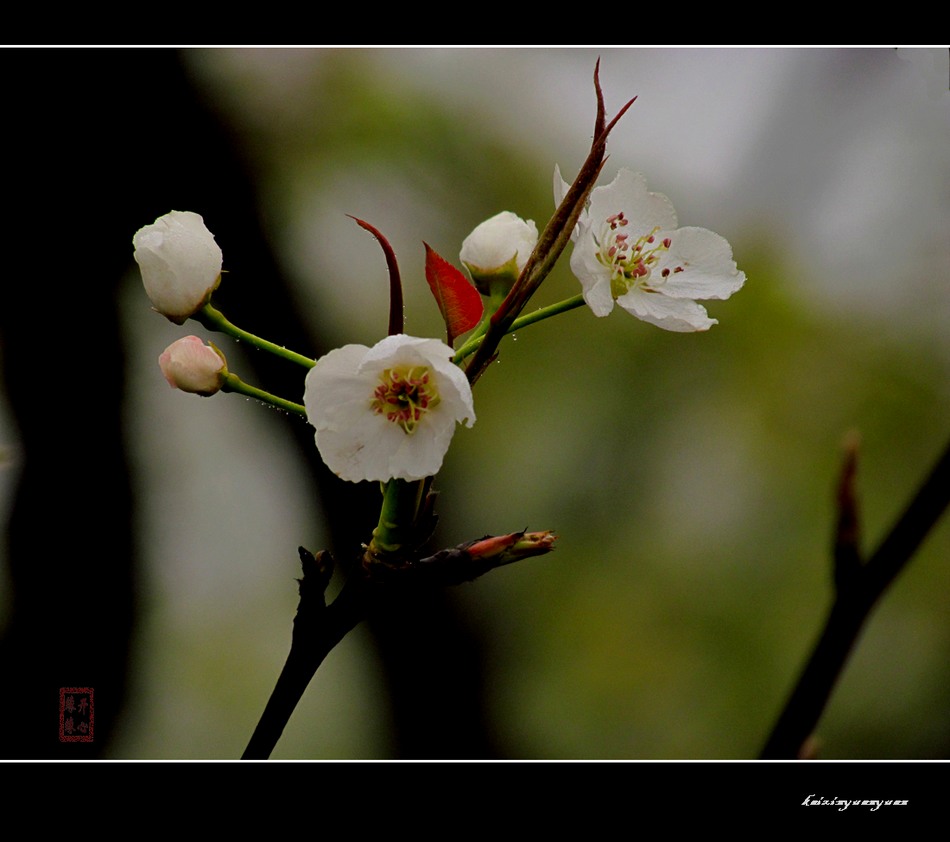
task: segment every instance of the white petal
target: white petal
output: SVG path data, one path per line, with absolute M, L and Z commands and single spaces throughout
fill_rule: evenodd
M 361 364 L 361 369 L 381 369 L 401 364 L 425 364 L 429 354 L 433 357 L 443 356 L 449 359 L 453 354 L 453 350 L 438 340 L 414 337 L 404 334 L 397 334 L 386 337 L 368 350 Z
M 745 281 L 745 274 L 737 270 L 729 243 L 720 235 L 702 228 L 687 227 L 675 231 L 658 233 L 657 238 L 669 237 L 671 241 L 670 249 L 661 255 L 658 263 L 651 273 L 651 280 L 664 295 L 677 298 L 710 299 L 726 299 L 742 287 Z M 671 273 L 665 282 L 660 282 L 662 269 L 669 269 Z M 683 271 L 673 272 L 676 267 L 682 267 Z
M 460 368 L 450 361 L 445 361 L 439 358 L 433 358 L 431 363 L 438 377 L 438 386 L 442 402 L 439 409 L 447 415 L 451 414 L 453 422 L 463 423 L 468 427 L 472 427 L 476 419 L 471 388 L 467 378 Z
M 363 394 L 367 402 L 371 399 L 376 377 L 372 374 L 359 375 L 358 368 L 369 348 L 361 345 L 347 345 L 330 352 L 319 360 L 306 376 L 305 383 L 304 400 L 309 422 L 317 429 L 325 429 L 333 423 L 334 418 L 339 418 L 342 408 L 362 399 Z
M 554 172 L 553 185 L 554 198 L 556 207 L 560 205 L 569 190 L 570 185 L 562 178 L 558 163 L 556 164 Z
M 597 259 L 598 248 L 588 225 L 577 225 L 577 240 L 574 245 L 570 261 L 571 269 L 580 282 L 585 301 L 597 317 L 607 316 L 613 310 L 614 302 L 611 289 L 610 270 Z
M 709 318 L 705 309 L 693 300 L 668 297 L 659 293 L 650 293 L 637 289 L 633 289 L 617 299 L 617 303 L 624 309 L 642 320 L 667 330 L 678 332 L 692 332 L 708 330 L 717 320 Z
M 368 413 L 362 421 L 356 415 L 351 425 L 344 429 L 319 429 L 315 434 L 315 442 L 323 460 L 333 473 L 345 480 L 354 482 L 371 479 L 381 465 L 385 465 L 385 460 L 390 449 L 384 443 L 386 431 L 381 427 L 377 430 L 367 430 L 373 416 Z
M 612 183 L 592 190 L 588 215 L 595 230 L 613 215 L 622 212 L 629 221 L 631 238 L 639 237 L 656 229 L 666 230 L 675 229 L 678 223 L 676 213 L 670 201 L 664 194 L 648 192 L 645 176 L 622 167 Z
M 403 435 L 403 440 L 389 458 L 387 472 L 392 477 L 409 480 L 415 480 L 436 474 L 441 467 L 455 430 L 455 421 L 449 413 L 440 412 L 441 406 L 428 413 L 412 435 Z

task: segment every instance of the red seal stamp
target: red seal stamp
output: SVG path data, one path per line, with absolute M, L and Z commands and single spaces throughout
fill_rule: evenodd
M 63 742 L 92 742 L 94 729 L 94 688 L 60 688 L 59 723 L 59 739 Z

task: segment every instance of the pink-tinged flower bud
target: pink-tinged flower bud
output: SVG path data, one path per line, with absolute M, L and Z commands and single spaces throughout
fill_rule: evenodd
M 159 357 L 159 364 L 164 377 L 171 387 L 204 396 L 211 396 L 220 390 L 224 384 L 228 373 L 225 359 L 222 353 L 212 345 L 206 345 L 198 336 L 186 336 L 171 344 Z
M 210 231 L 205 227 L 202 217 L 196 213 L 172 211 L 139 230 L 133 238 L 134 258 L 139 265 L 145 289 L 155 309 L 176 324 L 182 324 L 206 304 L 220 280 L 223 259 L 221 250 Z
M 500 536 L 489 536 L 474 542 L 466 547 L 467 552 L 471 558 L 486 560 L 491 559 L 496 567 L 526 558 L 547 553 L 553 549 L 557 537 L 552 531 L 541 531 L 539 532 L 518 532 Z
M 533 220 L 525 221 L 512 212 L 504 211 L 478 225 L 463 242 L 459 258 L 469 271 L 475 285 L 482 294 L 489 295 L 492 288 L 501 286 L 500 292 L 511 288 L 524 267 L 538 240 L 538 232 Z

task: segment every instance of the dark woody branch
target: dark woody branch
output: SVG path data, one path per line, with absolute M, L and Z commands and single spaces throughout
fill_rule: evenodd
M 761 759 L 789 759 L 803 756 L 803 748 L 818 722 L 849 655 L 873 607 L 906 565 L 950 502 L 950 445 L 946 448 L 934 467 L 890 532 L 867 561 L 862 561 L 859 546 L 857 503 L 854 492 L 854 478 L 856 465 L 856 444 L 852 442 L 847 450 L 838 491 L 838 520 L 835 538 L 834 557 L 835 598 L 818 641 L 761 754 Z
M 301 547 L 299 551 L 303 572 L 299 585 L 300 600 L 293 624 L 293 632 L 290 652 L 269 700 L 241 759 L 264 760 L 269 757 L 311 679 L 320 665 L 329 653 L 363 618 L 363 605 L 355 587 L 348 583 L 330 606 L 325 605 L 325 591 L 331 578 L 333 561 L 329 553 L 321 551 L 314 555 Z
M 333 561 L 329 553 L 320 550 L 315 556 L 301 546 L 299 550 L 303 571 L 299 584 L 300 599 L 295 617 L 290 653 L 260 720 L 241 759 L 263 760 L 269 757 L 311 679 L 330 651 L 382 601 L 395 600 L 410 590 L 460 584 L 474 579 L 495 568 L 551 551 L 556 538 L 552 532 L 521 532 L 500 536 L 488 536 L 420 559 L 406 558 L 398 563 L 376 564 L 351 577 L 333 602 L 327 606 L 324 595 L 333 572 Z

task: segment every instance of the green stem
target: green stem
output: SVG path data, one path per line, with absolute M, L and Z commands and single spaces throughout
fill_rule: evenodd
M 490 325 L 491 314 L 487 314 L 480 323 L 474 330 L 453 357 L 453 362 L 458 364 L 477 349 L 484 337 Z
M 414 533 L 417 519 L 424 495 L 426 480 L 412 481 L 392 479 L 385 486 L 378 525 L 373 532 L 373 544 L 377 550 L 384 554 L 397 555 Z
M 239 393 L 271 405 L 277 408 L 300 415 L 306 419 L 307 414 L 304 406 L 284 399 L 244 383 L 236 374 L 227 373 L 220 391 Z
M 551 317 L 577 308 L 585 304 L 582 294 L 573 297 L 537 310 L 514 320 L 506 332 L 511 333 Z M 476 351 L 482 342 L 486 333 L 489 319 L 486 319 L 456 353 L 452 361 L 458 364 Z
M 192 317 L 210 330 L 223 333 L 240 341 L 244 341 L 258 348 L 308 368 L 312 368 L 315 364 L 314 360 L 252 334 L 234 325 L 219 311 L 208 303 Z

